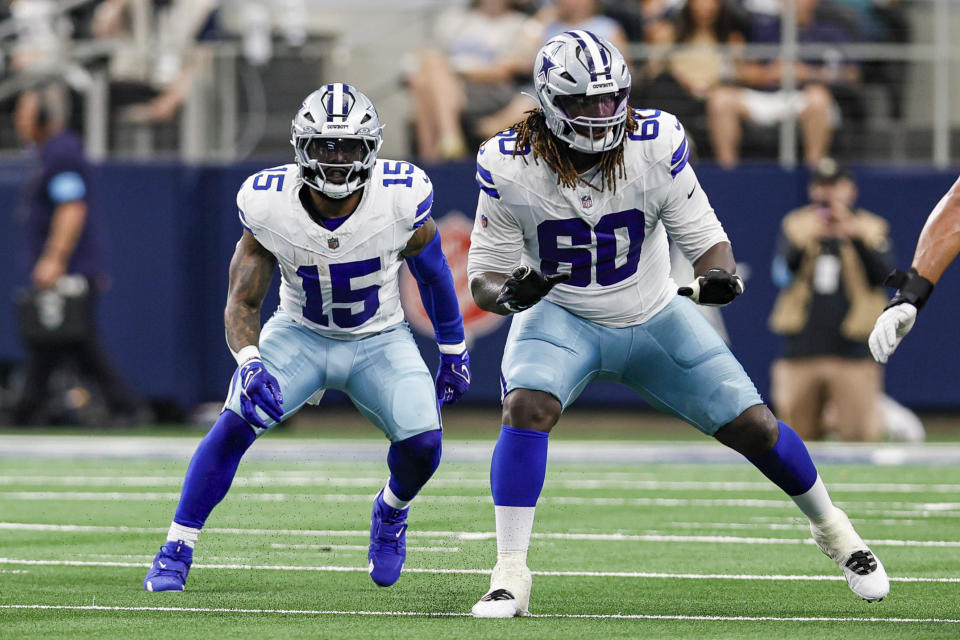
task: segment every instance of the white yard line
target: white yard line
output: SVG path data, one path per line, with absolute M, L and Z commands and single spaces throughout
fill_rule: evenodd
M 185 613 L 210 613 L 304 615 L 378 616 L 389 617 L 470 617 L 469 613 L 449 612 L 330 610 L 265 609 L 210 607 L 172 607 L 75 605 L 3 604 L 0 609 L 90 611 L 143 611 Z M 940 618 L 893 618 L 871 617 L 813 617 L 743 616 L 703 616 L 644 614 L 532 614 L 531 618 L 649 620 L 740 622 L 850 622 L 854 623 L 875 622 L 929 624 L 937 623 L 952 624 L 960 623 L 960 619 Z
M 795 504 L 784 498 L 775 499 L 709 498 L 617 498 L 566 496 L 544 496 L 539 499 L 538 504 L 606 506 L 707 507 L 741 507 L 767 509 L 795 509 Z M 0 491 L 0 500 L 124 501 L 177 501 L 181 494 L 174 492 L 94 492 L 72 491 Z M 960 517 L 960 502 L 943 502 L 860 501 L 853 503 L 861 512 L 873 515 L 934 515 L 946 517 Z M 246 501 L 267 502 L 306 501 L 337 503 L 369 502 L 373 498 L 366 494 L 312 494 L 236 492 L 230 494 L 232 498 Z M 418 497 L 419 503 L 456 504 L 488 504 L 492 502 L 491 495 L 485 494 L 480 496 L 456 495 L 423 495 Z
M 592 571 L 532 571 L 533 575 L 555 577 L 594 577 L 654 579 L 731 580 L 754 581 L 844 581 L 843 575 L 722 574 L 671 573 L 659 572 L 614 572 Z M 192 568 L 199 569 L 265 571 L 304 571 L 311 572 L 364 573 L 368 571 L 367 566 L 353 566 L 267 565 L 195 563 Z M 88 561 L 62 560 L 41 560 L 0 557 L 0 565 L 47 566 L 145 568 L 150 566 L 150 562 Z M 488 575 L 492 572 L 487 569 L 434 569 L 405 567 L 404 573 L 479 575 Z M 891 582 L 918 583 L 960 583 L 960 578 L 914 577 L 890 577 Z
M 811 538 L 778 538 L 727 536 L 602 533 L 534 532 L 531 537 L 538 539 L 583 541 L 664 542 L 693 543 L 793 545 L 815 544 Z M 113 532 L 158 534 L 168 531 L 162 528 L 148 528 L 96 525 L 67 525 L 0 522 L 0 530 L 63 532 Z M 285 529 L 248 529 L 211 527 L 203 530 L 210 533 L 250 535 L 258 536 L 273 535 L 339 537 L 368 537 L 369 530 L 307 530 Z M 407 535 L 413 538 L 454 538 L 462 540 L 486 540 L 495 539 L 495 532 L 438 531 L 422 531 L 410 530 Z M 960 547 L 960 541 L 927 540 L 871 539 L 870 544 L 877 546 L 918 547 L 934 547 L 955 548 Z
M 729 481 L 722 482 L 674 481 L 611 478 L 567 480 L 560 478 L 551 480 L 550 486 L 571 489 L 614 489 L 648 491 L 780 491 L 770 482 Z M 59 485 L 77 487 L 134 487 L 181 486 L 183 475 L 153 476 L 127 476 L 79 475 L 61 476 L 24 474 L 20 475 L 0 475 L 0 485 L 15 486 Z M 313 473 L 296 472 L 292 473 L 268 473 L 236 476 L 233 487 L 269 487 L 278 486 L 301 487 L 362 487 L 379 488 L 386 476 L 326 476 L 321 472 Z M 832 493 L 846 492 L 855 493 L 939 493 L 960 494 L 960 484 L 924 483 L 839 483 L 828 483 Z M 428 486 L 436 488 L 489 488 L 489 474 L 473 477 L 433 478 Z
M 190 437 L 22 435 L 0 435 L 0 457 L 16 459 L 62 458 L 103 459 L 107 458 L 188 460 L 202 436 L 198 434 Z M 700 464 L 704 463 L 745 464 L 740 455 L 714 441 L 684 442 L 649 442 L 600 440 L 568 441 L 551 442 L 549 457 L 552 463 L 581 462 L 647 464 Z M 960 460 L 960 445 L 952 443 L 900 444 L 811 443 L 807 446 L 816 461 L 851 464 L 896 465 L 956 465 Z M 245 455 L 245 459 L 273 462 L 291 460 L 317 462 L 382 462 L 388 446 L 386 441 L 315 438 L 273 438 L 261 441 Z M 472 462 L 489 464 L 495 440 L 491 437 L 467 441 L 450 439 L 444 441 L 444 458 L 446 462 Z
M 271 543 L 270 547 L 274 549 L 283 550 L 300 550 L 339 551 L 361 551 L 366 552 L 370 549 L 368 545 L 320 544 L 295 544 Z M 417 546 L 407 545 L 407 551 L 428 552 L 455 553 L 461 551 L 460 547 L 428 546 Z

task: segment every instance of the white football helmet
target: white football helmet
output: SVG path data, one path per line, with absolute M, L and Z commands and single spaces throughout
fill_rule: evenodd
M 551 132 L 574 149 L 588 153 L 597 153 L 613 149 L 623 140 L 631 81 L 629 66 L 615 46 L 605 39 L 585 30 L 573 30 L 558 35 L 549 40 L 538 52 L 534 68 L 534 83 L 538 100 Z
M 382 141 L 382 125 L 372 101 L 365 95 L 350 85 L 332 82 L 308 95 L 294 117 L 291 127 L 291 141 L 302 180 L 311 187 L 332 198 L 341 199 L 363 187 L 367 182 Z

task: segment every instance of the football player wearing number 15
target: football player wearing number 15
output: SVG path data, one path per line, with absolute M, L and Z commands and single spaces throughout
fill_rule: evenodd
M 629 68 L 615 46 L 585 30 L 563 32 L 546 43 L 535 58 L 534 79 L 539 106 L 515 127 L 487 141 L 478 152 L 477 180 L 481 189 L 467 266 L 474 298 L 483 310 L 514 315 L 502 361 L 502 426 L 491 462 L 491 486 L 495 510 L 498 556 L 487 593 L 471 610 L 476 617 L 509 617 L 528 613 L 532 577 L 526 563 L 536 504 L 545 478 L 548 436 L 559 417 L 592 379 L 622 382 L 660 410 L 677 416 L 742 454 L 790 497 L 809 519 L 816 544 L 839 565 L 852 591 L 870 602 L 887 596 L 890 585 L 882 565 L 854 530 L 845 513 L 834 506 L 800 437 L 771 414 L 737 359 L 693 304 L 726 305 L 743 292 L 730 243 L 688 161 L 689 151 L 683 128 L 675 116 L 656 110 L 631 110 L 627 104 L 631 82 Z M 669 278 L 668 234 L 695 266 L 695 280 L 680 288 Z
M 373 501 L 368 561 L 371 578 L 380 586 L 390 586 L 399 578 L 404 560 L 408 505 L 437 468 L 441 453 L 440 404 L 456 402 L 470 384 L 469 356 L 465 346 L 463 324 L 452 278 L 431 213 L 433 188 L 425 173 L 410 163 L 377 160 L 382 127 L 374 104 L 354 87 L 336 82 L 309 94 L 293 119 L 291 137 L 297 163 L 259 171 L 245 181 L 237 196 L 242 235 L 232 259 L 225 319 L 227 342 L 238 363 L 222 414 L 194 453 L 167 538 L 142 584 L 147 591 L 183 590 L 201 527 L 230 487 L 242 455 L 256 438 L 309 402 L 314 404 L 326 389 L 344 390 L 360 411 L 389 438 L 389 480 Z M 404 259 L 416 279 L 440 349 L 440 367 L 434 384 L 403 318 L 398 291 L 398 272 Z M 260 307 L 276 267 L 281 270 L 280 307 L 261 330 Z

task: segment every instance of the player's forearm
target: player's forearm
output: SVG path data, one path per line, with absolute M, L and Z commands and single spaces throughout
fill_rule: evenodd
M 478 307 L 486 311 L 503 315 L 507 315 L 511 313 L 507 308 L 501 305 L 496 302 L 502 288 L 508 277 L 507 274 L 492 272 L 484 272 L 471 278 L 471 292 Z
M 960 180 L 958 180 L 936 206 L 927 221 L 921 233 L 913 260 L 912 267 L 922 276 L 935 285 L 948 266 L 960 253 Z
M 224 316 L 227 344 L 236 353 L 245 346 L 258 344 L 260 329 L 260 309 L 270 283 L 276 264 L 275 258 L 260 245 L 249 233 L 245 232 L 238 245 L 230 265 L 230 283 Z
M 48 237 L 44 247 L 43 256 L 50 258 L 54 258 L 64 263 L 68 262 L 82 233 L 86 218 L 86 205 L 81 201 L 63 203 L 57 207 L 52 220 Z
M 706 251 L 698 258 L 694 264 L 695 274 L 698 277 L 704 275 L 711 269 L 717 268 L 722 269 L 728 273 L 733 274 L 736 272 L 736 262 L 729 242 L 719 242 Z

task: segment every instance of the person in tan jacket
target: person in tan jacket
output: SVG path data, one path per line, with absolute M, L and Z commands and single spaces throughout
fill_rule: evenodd
M 773 363 L 771 396 L 779 414 L 805 439 L 820 439 L 829 429 L 840 440 L 877 441 L 885 436 L 883 417 L 879 402 L 882 392 L 882 370 L 871 357 L 866 341 L 887 300 L 882 285 L 891 268 L 891 250 L 887 222 L 871 212 L 853 207 L 858 193 L 851 175 L 831 158 L 817 164 L 808 189 L 810 203 L 787 214 L 782 221 L 779 249 L 773 265 L 773 277 L 781 291 L 769 320 L 771 330 L 785 337 L 783 355 Z M 824 410 L 830 405 L 833 414 L 828 427 Z

